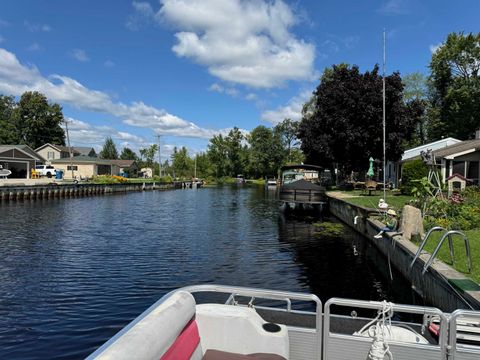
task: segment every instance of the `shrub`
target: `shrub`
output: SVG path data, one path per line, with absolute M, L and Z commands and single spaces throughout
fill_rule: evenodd
M 424 164 L 422 160 L 414 160 L 412 161 L 406 162 L 403 166 L 401 192 L 406 195 L 410 195 L 415 185 L 412 181 L 421 179 L 428 176 L 428 167 Z

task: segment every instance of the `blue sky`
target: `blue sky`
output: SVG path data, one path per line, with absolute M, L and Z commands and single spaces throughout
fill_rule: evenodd
M 271 126 L 287 117 L 298 119 L 302 105 L 317 85 L 324 68 L 340 62 L 359 65 L 363 71 L 382 61 L 382 29 L 387 30 L 387 72 L 400 71 L 401 75 L 417 71 L 427 73 L 432 51 L 442 43 L 450 32 L 479 32 L 480 0 L 443 1 L 439 0 L 335 1 L 189 0 L 134 1 L 112 0 L 95 1 L 31 0 L 5 0 L 0 2 L 0 94 L 20 96 L 26 90 L 37 90 L 47 95 L 50 100 L 61 104 L 68 119 L 72 144 L 100 148 L 107 136 L 112 136 L 120 151 L 124 145 L 136 150 L 154 143 L 156 134 L 162 134 L 162 154 L 166 159 L 174 146 L 186 146 L 191 154 L 205 150 L 209 139 L 213 134 L 226 132 L 235 126 L 248 131 L 261 124 Z

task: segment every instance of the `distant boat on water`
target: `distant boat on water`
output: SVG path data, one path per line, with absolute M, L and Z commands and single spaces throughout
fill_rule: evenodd
M 238 174 L 236 178 L 236 182 L 237 184 L 241 184 L 245 183 L 245 179 L 244 175 L 240 174 L 239 175 Z
M 273 178 L 267 178 L 265 182 L 265 184 L 268 189 L 272 189 L 272 190 L 277 188 L 277 179 Z

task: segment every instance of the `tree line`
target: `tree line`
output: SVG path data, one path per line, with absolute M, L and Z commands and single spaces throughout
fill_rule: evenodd
M 173 177 L 189 178 L 195 176 L 202 178 L 214 178 L 219 179 L 229 177 L 235 177 L 240 174 L 253 178 L 276 177 L 281 166 L 287 163 L 298 163 L 303 161 L 303 155 L 299 148 L 296 135 L 298 131 L 298 122 L 286 119 L 273 128 L 258 126 L 248 133 L 244 133 L 236 126 L 225 135 L 219 134 L 212 137 L 209 141 L 206 151 L 196 154 L 189 154 L 187 147 L 174 147 L 171 157 L 162 164 L 162 175 L 169 175 Z M 143 167 L 150 167 L 155 169 L 155 173 L 159 175 L 159 164 L 155 160 L 158 150 L 158 145 L 154 144 L 139 150 L 140 156 L 126 146 L 119 155 L 112 138 L 107 138 L 99 157 L 110 159 L 122 159 L 135 160 Z

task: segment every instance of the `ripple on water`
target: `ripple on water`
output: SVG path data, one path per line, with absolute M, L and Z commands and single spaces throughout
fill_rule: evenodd
M 200 283 L 216 283 L 317 293 L 323 301 L 332 296 L 339 296 L 369 299 L 398 299 L 398 293 L 408 293 L 410 287 L 399 284 L 393 287 L 387 282 L 375 254 L 373 262 L 370 248 L 347 229 L 342 239 L 317 238 L 310 221 L 279 217 L 277 200 L 264 194 L 262 187 L 224 187 L 212 189 L 132 193 L 127 195 L 1 204 L 2 231 L 0 261 L 0 345 L 3 357 L 29 359 L 38 358 L 61 359 L 83 358 L 168 291 L 183 286 Z

